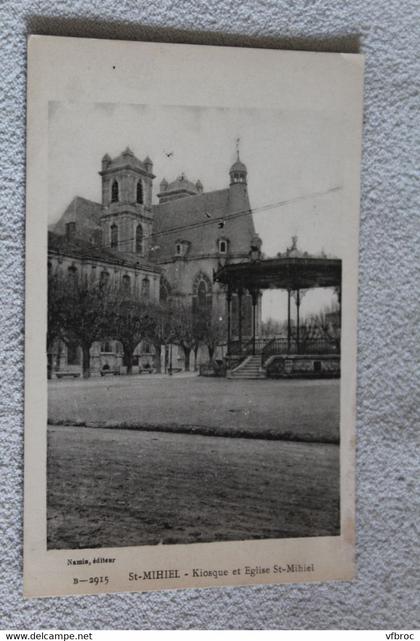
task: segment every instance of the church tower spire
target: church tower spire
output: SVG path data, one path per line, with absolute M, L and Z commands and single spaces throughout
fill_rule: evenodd
M 240 138 L 237 138 L 236 143 L 236 150 L 237 158 L 235 162 L 231 167 L 229 172 L 230 176 L 230 183 L 231 185 L 239 183 L 240 184 L 247 184 L 247 169 L 244 163 L 242 163 L 240 159 L 239 148 Z

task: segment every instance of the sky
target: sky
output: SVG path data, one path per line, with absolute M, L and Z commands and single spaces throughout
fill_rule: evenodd
M 345 239 L 341 233 L 343 166 L 340 144 L 340 131 L 343 125 L 335 115 L 317 111 L 306 105 L 294 111 L 278 109 L 241 109 L 148 105 L 131 105 L 116 103 L 83 103 L 73 102 L 51 102 L 49 108 L 48 223 L 56 222 L 75 195 L 101 202 L 100 158 L 107 152 L 112 158 L 129 146 L 140 159 L 150 156 L 154 164 L 154 203 L 161 179 L 173 180 L 183 172 L 191 181 L 202 180 L 205 192 L 229 186 L 229 168 L 236 158 L 237 138 L 241 159 L 248 169 L 248 189 L 256 229 L 263 242 L 263 251 L 268 256 L 274 256 L 291 245 L 291 236 L 298 235 L 298 248 L 311 253 L 325 252 L 329 256 L 340 257 Z M 286 318 L 286 297 L 284 292 L 265 292 L 263 298 L 263 318 Z M 336 300 L 330 290 L 312 290 L 304 297 L 301 308 L 302 317 L 314 312 Z

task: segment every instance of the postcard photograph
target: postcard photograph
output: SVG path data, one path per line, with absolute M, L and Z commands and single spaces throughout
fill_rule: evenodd
M 327 140 L 315 114 L 265 110 L 51 102 L 49 106 L 48 353 L 48 549 L 87 548 L 340 535 L 339 475 L 341 276 L 341 166 L 335 121 L 330 121 Z M 320 152 L 328 162 L 317 162 Z

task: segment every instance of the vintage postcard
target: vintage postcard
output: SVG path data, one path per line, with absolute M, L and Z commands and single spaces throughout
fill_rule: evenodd
M 357 281 L 363 58 L 355 55 L 109 41 L 31 36 L 28 45 L 28 95 L 24 595 L 38 596 L 351 579 L 354 575 L 355 516 L 354 495 Z

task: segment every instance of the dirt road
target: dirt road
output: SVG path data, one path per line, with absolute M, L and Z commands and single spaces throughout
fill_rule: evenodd
M 184 543 L 226 540 L 334 535 L 339 533 L 339 447 L 333 444 L 301 443 L 179 434 L 76 427 L 49 426 L 48 500 L 48 535 L 49 549 L 122 546 L 165 543 Z

